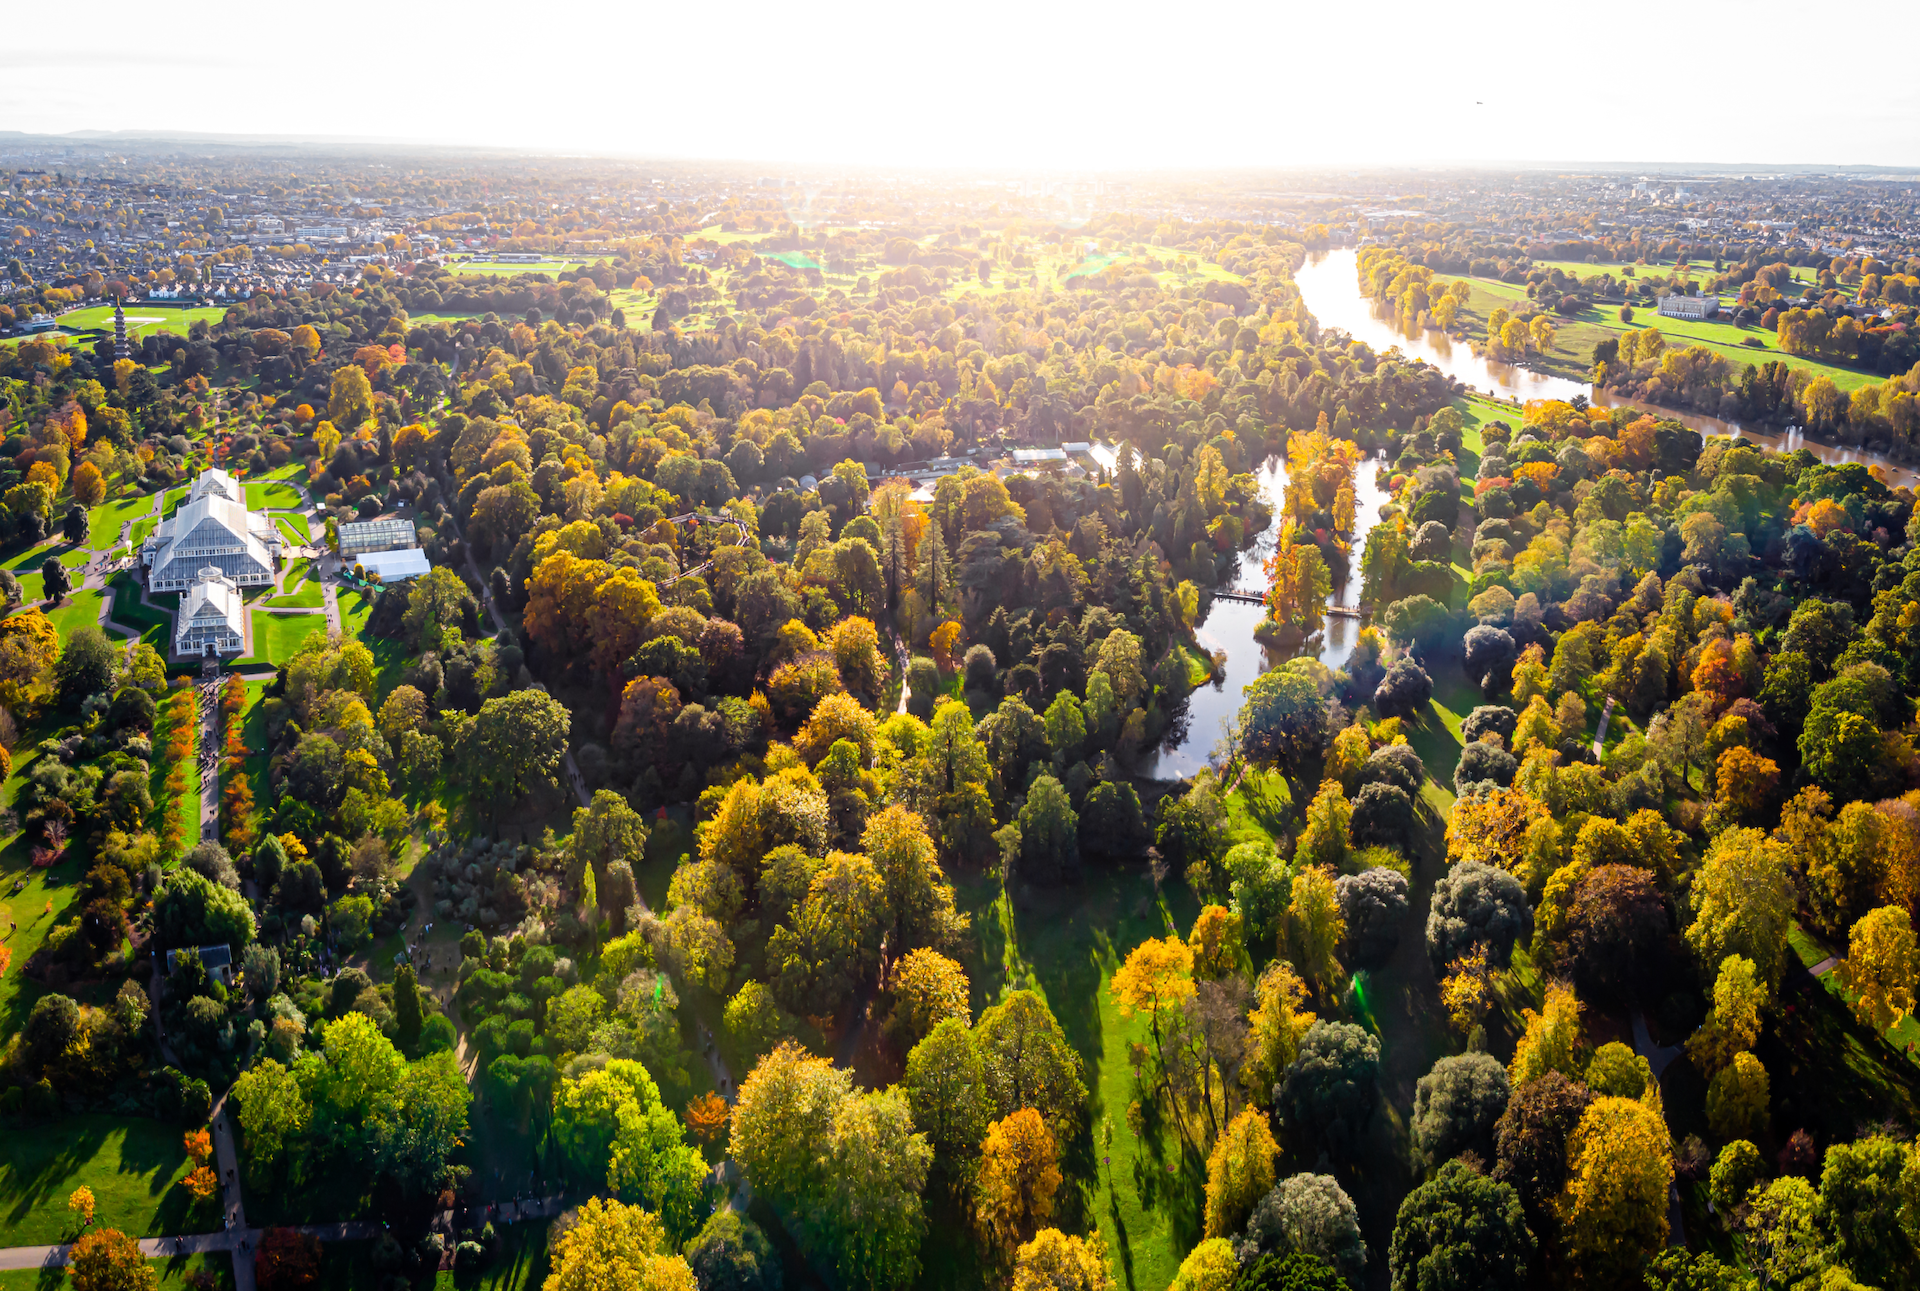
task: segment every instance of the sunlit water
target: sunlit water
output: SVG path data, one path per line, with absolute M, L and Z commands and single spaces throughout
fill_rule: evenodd
M 1323 328 L 1338 328 L 1380 352 L 1396 348 L 1406 357 L 1423 360 L 1479 392 L 1504 399 L 1567 399 L 1582 395 L 1603 406 L 1627 403 L 1588 385 L 1492 360 L 1437 330 L 1404 327 L 1377 302 L 1361 294 L 1356 277 L 1357 251 L 1348 249 L 1317 255 L 1295 275 L 1305 303 Z M 1167 780 L 1193 775 L 1206 766 L 1242 702 L 1244 688 L 1278 661 L 1252 637 L 1265 612 L 1262 606 L 1216 599 L 1195 634 L 1203 649 L 1226 652 L 1225 678 L 1193 692 L 1163 746 L 1142 760 L 1140 774 Z M 1721 418 L 1649 408 L 1663 418 L 1678 420 L 1707 435 L 1740 436 L 1776 452 L 1805 448 L 1823 462 L 1858 462 L 1884 467 L 1890 485 L 1920 485 L 1920 473 L 1873 452 L 1809 440 L 1798 430 L 1755 430 Z M 1284 459 L 1271 456 L 1257 471 L 1262 493 L 1277 519 L 1240 557 L 1231 588 L 1263 594 L 1268 584 L 1262 568 L 1274 551 L 1286 474 Z M 1359 556 L 1388 492 L 1375 484 L 1377 460 L 1362 462 L 1356 483 L 1356 528 L 1350 574 L 1329 598 L 1329 605 L 1355 606 L 1360 588 Z M 1318 658 L 1336 669 L 1349 658 L 1360 622 L 1331 616 L 1318 640 Z M 1118 461 L 1112 449 L 1096 444 L 1094 454 L 1110 471 Z

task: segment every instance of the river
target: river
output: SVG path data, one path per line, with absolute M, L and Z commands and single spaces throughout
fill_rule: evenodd
M 1306 305 L 1323 328 L 1338 328 L 1380 352 L 1396 348 L 1408 358 L 1420 359 L 1481 393 L 1512 400 L 1585 398 L 1604 406 L 1627 403 L 1585 384 L 1489 359 L 1436 329 L 1406 328 L 1358 288 L 1356 250 L 1342 249 L 1316 255 L 1294 276 Z M 1205 649 L 1226 652 L 1225 678 L 1191 693 L 1183 713 L 1160 748 L 1142 759 L 1139 773 L 1155 779 L 1190 777 L 1206 766 L 1241 704 L 1243 689 L 1276 661 L 1252 636 L 1265 611 L 1261 606 L 1216 599 L 1195 635 Z M 1880 465 L 1890 485 L 1920 486 L 1920 474 L 1875 452 L 1809 440 L 1797 428 L 1758 430 L 1715 417 L 1648 408 L 1660 417 L 1681 421 L 1705 435 L 1743 437 L 1771 451 L 1807 450 L 1823 462 Z M 1387 494 L 1374 484 L 1376 461 L 1362 462 L 1356 486 L 1356 528 L 1350 577 L 1333 591 L 1328 604 L 1351 606 L 1357 602 L 1360 552 Z M 1278 520 L 1241 554 L 1230 587 L 1260 593 L 1267 588 L 1263 568 L 1277 541 Z M 1337 669 L 1350 655 L 1359 625 L 1354 619 L 1329 618 L 1321 639 L 1320 660 Z M 1286 480 L 1285 459 L 1270 456 L 1257 471 L 1262 494 L 1278 517 Z M 1095 454 L 1112 470 L 1112 450 L 1097 445 Z

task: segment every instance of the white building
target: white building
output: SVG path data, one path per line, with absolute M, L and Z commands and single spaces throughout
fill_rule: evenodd
M 207 468 L 197 476 L 189 490 L 188 503 L 196 502 L 206 496 L 219 496 L 231 502 L 244 504 L 244 489 L 230 474 L 218 468 Z
M 1698 321 L 1713 317 L 1719 310 L 1718 296 L 1686 295 L 1670 295 L 1658 298 L 1657 311 L 1661 316 Z
M 185 592 L 198 580 L 202 571 L 211 567 L 240 587 L 272 585 L 274 561 L 285 542 L 268 516 L 248 512 L 239 483 L 221 471 L 209 470 L 197 478 L 187 501 L 172 517 L 163 519 L 141 548 L 141 564 L 149 570 L 148 587 L 151 592 Z
M 427 553 L 416 548 L 365 553 L 353 559 L 353 563 L 371 574 L 377 575 L 383 584 L 391 584 L 426 575 L 430 568 Z
M 244 600 L 238 586 L 213 566 L 198 571 L 194 582 L 183 597 L 176 619 L 174 649 L 177 655 L 204 655 L 209 652 L 222 655 L 238 655 L 244 650 Z

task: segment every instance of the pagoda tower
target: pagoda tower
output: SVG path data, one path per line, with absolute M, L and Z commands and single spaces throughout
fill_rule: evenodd
M 115 361 L 130 358 L 130 346 L 126 332 L 126 320 L 121 301 L 116 297 L 116 307 L 114 313 L 114 345 L 113 349 Z

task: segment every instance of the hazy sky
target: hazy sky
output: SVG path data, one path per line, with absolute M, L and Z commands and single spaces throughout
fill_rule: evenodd
M 1070 5 L 1043 0 L 936 6 L 863 2 L 664 4 L 575 0 L 507 6 L 241 4 L 228 0 L 91 0 L 64 20 L 14 21 L 0 50 L 0 129 L 46 132 L 131 129 L 390 139 L 645 156 L 1063 170 L 1529 160 L 1920 165 L 1920 82 L 1897 71 L 1920 26 L 1912 4 L 1844 0 L 1819 6 L 1693 1 L 1617 6 L 1472 3 Z M 1830 78 L 1796 56 L 1831 39 L 1851 50 Z

